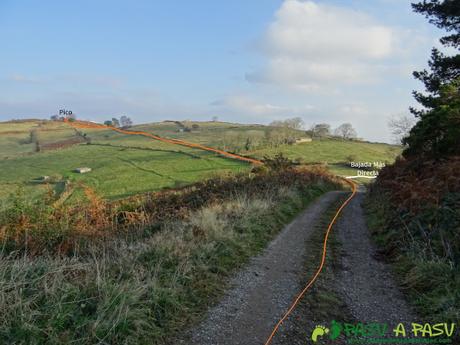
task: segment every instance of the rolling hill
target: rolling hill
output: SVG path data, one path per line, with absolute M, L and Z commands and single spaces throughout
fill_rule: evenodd
M 158 141 L 143 137 L 120 134 L 109 129 L 73 129 L 68 123 L 36 120 L 0 122 L 0 199 L 20 188 L 32 196 L 44 194 L 50 187 L 60 194 L 67 190 L 66 197 L 70 200 L 79 196 L 78 187 L 89 186 L 107 199 L 117 199 L 140 193 L 189 184 L 215 175 L 248 170 L 251 165 L 197 149 L 184 147 Z M 288 157 L 303 163 L 325 163 L 337 174 L 349 174 L 353 172 L 345 165 L 348 159 L 392 162 L 400 151 L 400 147 L 384 144 L 328 139 L 290 145 L 280 144 L 284 129 L 259 125 L 247 125 L 219 122 L 164 121 L 159 123 L 136 125 L 131 130 L 140 130 L 170 138 L 181 139 L 258 158 L 282 153 Z M 301 138 L 306 136 L 305 132 L 290 130 L 283 135 Z M 77 167 L 89 167 L 93 170 L 85 175 L 74 172 Z

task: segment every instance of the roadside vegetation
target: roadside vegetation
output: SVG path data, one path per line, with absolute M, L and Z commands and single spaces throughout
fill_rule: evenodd
M 422 105 L 423 109 L 412 109 L 418 120 L 407 136 L 403 138 L 405 149 L 401 158 L 393 165 L 383 169 L 375 185 L 371 189 L 367 203 L 370 226 L 387 259 L 391 260 L 403 286 L 421 315 L 436 321 L 458 321 L 460 317 L 460 180 L 458 173 L 460 166 L 460 72 L 458 61 L 460 54 L 447 56 L 434 48 L 429 63 L 431 71 L 414 72 L 415 77 L 424 83 L 427 93 L 414 92 L 416 100 Z M 414 10 L 424 15 L 435 25 L 452 33 L 440 40 L 443 45 L 459 49 L 460 29 L 458 25 L 459 11 L 456 2 L 434 0 L 430 2 L 422 2 L 413 5 Z
M 86 191 L 89 202 L 74 208 L 59 209 L 46 202 L 42 204 L 25 199 L 20 195 L 15 196 L 11 206 L 3 209 L 0 218 L 2 247 L 0 263 L 0 341 L 4 343 L 31 344 L 89 344 L 98 343 L 121 344 L 159 344 L 195 320 L 223 292 L 226 277 L 250 257 L 262 249 L 281 228 L 310 202 L 327 190 L 341 188 L 339 182 L 325 171 L 287 167 L 284 159 L 273 161 L 251 173 L 208 180 L 177 191 L 150 194 L 120 203 L 107 204 L 90 191 Z
M 460 276 L 459 272 L 460 256 L 460 179 L 456 173 L 460 167 L 460 159 L 445 161 L 427 161 L 420 163 L 413 161 L 401 160 L 391 167 L 383 169 L 376 184 L 372 188 L 367 202 L 368 220 L 370 228 L 385 257 L 393 263 L 401 284 L 409 295 L 411 301 L 423 316 L 436 320 L 449 320 L 454 321 L 460 319 Z

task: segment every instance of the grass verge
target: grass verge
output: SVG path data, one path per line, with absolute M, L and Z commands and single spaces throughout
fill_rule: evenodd
M 460 169 L 460 157 L 434 160 L 413 158 L 409 159 L 400 158 L 394 164 L 383 169 L 376 182 L 370 189 L 366 203 L 368 225 L 377 244 L 380 248 L 384 258 L 391 262 L 401 285 L 419 315 L 432 322 L 458 322 L 460 315 L 460 179 L 456 172 Z
M 117 237 L 89 246 L 84 255 L 63 256 L 47 254 L 29 257 L 22 251 L 4 253 L 0 260 L 0 343 L 22 344 L 160 344 L 201 316 L 203 312 L 224 291 L 226 278 L 232 271 L 244 264 L 250 257 L 260 251 L 276 233 L 310 202 L 323 193 L 338 186 L 326 179 L 316 179 L 305 185 L 277 186 L 258 194 L 237 193 L 230 199 L 207 204 L 191 211 L 181 220 L 169 219 L 163 222 L 158 230 L 138 241 L 127 241 Z
M 431 321 L 454 322 L 460 320 L 460 273 L 453 262 L 448 257 L 438 256 L 432 248 L 437 231 L 424 240 L 417 231 L 428 232 L 433 228 L 423 221 L 423 216 L 396 215 L 385 196 L 373 193 L 372 198 L 368 197 L 366 203 L 366 210 L 367 222 L 375 242 L 380 249 L 383 256 L 391 265 L 404 292 L 408 295 L 408 299 L 415 308 L 418 314 Z M 440 211 L 443 205 L 439 205 Z

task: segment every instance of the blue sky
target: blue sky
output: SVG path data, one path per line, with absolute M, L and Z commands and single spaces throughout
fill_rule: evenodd
M 296 0 L 168 1 L 146 0 L 118 1 L 54 1 L 0 0 L 0 122 L 13 118 L 48 117 L 62 108 L 70 109 L 82 118 L 98 121 L 125 114 L 131 116 L 135 123 L 177 119 L 207 120 L 216 115 L 220 120 L 250 123 L 263 123 L 294 116 L 301 116 L 307 125 L 323 122 L 336 126 L 343 122 L 352 122 L 361 137 L 381 141 L 391 141 L 386 124 L 389 117 L 405 112 L 412 103 L 411 90 L 420 86 L 411 76 L 411 70 L 425 67 L 429 52 L 441 33 L 422 17 L 411 12 L 409 0 L 336 0 L 310 1 Z

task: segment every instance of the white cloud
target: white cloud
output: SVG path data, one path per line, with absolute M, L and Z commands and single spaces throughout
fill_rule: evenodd
M 7 79 L 7 81 L 15 82 L 20 83 L 33 83 L 33 84 L 42 82 L 44 80 L 37 78 L 33 77 L 29 77 L 21 74 L 13 74 L 15 75 L 10 75 Z
M 254 115 L 269 115 L 278 114 L 286 110 L 282 107 L 268 103 L 259 103 L 249 98 L 242 96 L 232 96 L 223 100 L 219 100 L 211 104 L 214 105 L 220 105 L 224 106 L 246 113 Z
M 217 107 L 222 112 L 229 114 L 238 114 L 251 117 L 257 120 L 268 120 L 279 119 L 294 116 L 301 116 L 310 113 L 314 108 L 313 106 L 309 105 L 298 107 L 290 107 L 277 105 L 269 103 L 260 102 L 246 96 L 240 95 L 234 95 L 223 99 L 212 102 L 210 105 Z
M 66 84 L 74 85 L 79 86 L 90 86 L 103 87 L 118 88 L 122 86 L 123 82 L 118 78 L 110 76 L 103 75 L 81 74 L 65 74 L 67 75 L 62 75 L 55 78 L 58 81 L 60 81 Z
M 340 106 L 338 110 L 338 113 L 343 114 L 347 116 L 359 116 L 366 115 L 370 114 L 368 109 L 365 105 L 361 104 L 346 104 L 341 106 Z
M 338 55 L 342 58 L 349 58 L 354 59 L 358 56 L 364 58 L 380 58 L 388 56 L 392 49 L 392 34 L 389 28 L 376 24 L 368 15 L 353 10 L 334 6 L 318 4 L 312 1 L 289 0 L 284 2 L 277 14 L 275 22 L 271 24 L 267 34 L 269 42 L 269 48 L 275 56 L 280 52 L 284 55 L 295 57 L 320 59 L 328 58 L 332 55 Z
M 118 78 L 110 76 L 104 75 L 88 74 L 81 73 L 77 74 L 68 74 L 44 77 L 30 76 L 22 74 L 11 74 L 3 81 L 17 83 L 56 85 L 57 83 L 61 83 L 67 87 L 71 86 L 92 87 L 103 87 L 118 88 L 122 86 L 123 82 Z
M 272 83 L 311 91 L 336 84 L 349 84 L 372 83 L 378 81 L 382 74 L 386 70 L 385 61 L 393 55 L 398 49 L 394 29 L 380 24 L 368 15 L 358 11 L 341 7 L 321 4 L 312 1 L 286 0 L 277 12 L 274 20 L 268 28 L 261 47 L 262 51 L 269 59 L 268 64 L 265 69 L 246 74 L 247 80 L 251 82 Z

